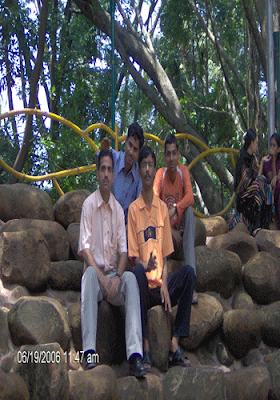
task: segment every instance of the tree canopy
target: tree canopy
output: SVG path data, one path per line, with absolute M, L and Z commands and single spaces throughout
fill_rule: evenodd
M 267 116 L 266 26 L 264 2 L 260 0 L 211 0 L 189 0 L 182 2 L 175 0 L 116 0 L 115 20 L 116 121 L 122 135 L 130 123 L 137 121 L 143 126 L 145 132 L 150 132 L 164 139 L 169 131 L 192 134 L 211 147 L 239 147 L 244 132 L 250 127 L 255 128 L 260 136 L 261 152 L 266 152 Z M 63 116 L 82 128 L 96 122 L 111 124 L 111 27 L 110 2 L 102 0 L 36 0 L 0 0 L 1 19 L 0 36 L 0 87 L 2 99 L 7 98 L 8 109 L 14 109 L 15 99 L 21 99 L 24 107 L 41 107 L 43 95 L 49 111 Z M 7 119 L 1 126 L 0 150 L 3 158 L 17 170 L 23 170 L 27 173 L 50 172 L 92 163 L 95 156 L 85 143 L 65 126 L 42 119 L 27 118 L 25 123 L 20 117 Z M 191 170 L 193 179 L 197 206 L 211 213 L 220 211 L 223 206 L 223 196 L 227 199 L 231 192 L 233 182 L 232 169 L 228 160 L 222 156 L 209 156 L 205 162 L 200 162 Z M 69 190 L 80 187 L 94 188 L 95 181 L 91 173 L 81 177 L 73 177 L 63 181 L 63 190 Z M 200 146 L 184 142 L 181 147 L 182 161 L 189 163 L 202 150 Z M 94 131 L 93 140 L 100 142 L 105 133 L 101 131 Z M 277 21 L 280 0 L 276 0 L 275 15 Z M 1 181 L 7 182 L 7 174 L 2 170 Z M 162 155 L 155 145 L 160 164 Z M 9 182 L 14 182 L 14 178 L 9 176 Z

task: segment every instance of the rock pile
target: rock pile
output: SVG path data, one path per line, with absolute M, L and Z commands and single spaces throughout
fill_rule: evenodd
M 196 287 L 199 294 L 198 304 L 192 306 L 190 336 L 181 340 L 181 346 L 193 366 L 186 368 L 175 367 L 168 370 L 169 345 L 176 311 L 175 307 L 170 318 L 159 305 L 151 309 L 148 316 L 149 334 L 153 372 L 141 380 L 128 376 L 128 364 L 125 359 L 124 322 L 123 309 L 112 306 L 105 301 L 100 302 L 98 316 L 97 347 L 98 365 L 94 370 L 83 371 L 82 364 L 83 358 L 81 338 L 80 288 L 83 265 L 77 254 L 81 205 L 90 192 L 83 190 L 62 196 L 54 206 L 46 193 L 29 185 L 18 184 L 14 185 L 0 185 L 0 279 L 0 399 L 80 399 L 123 399 L 134 398 L 221 400 L 280 399 L 280 232 L 262 230 L 254 238 L 243 232 L 235 231 L 228 233 L 225 220 L 220 217 L 197 221 L 196 237 L 197 279 Z M 182 261 L 168 260 L 168 270 L 173 271 L 182 265 Z

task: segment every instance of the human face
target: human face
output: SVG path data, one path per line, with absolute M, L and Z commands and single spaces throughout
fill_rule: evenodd
M 257 152 L 258 148 L 258 137 L 256 137 L 256 139 L 250 143 L 248 150 L 248 153 L 251 154 L 255 154 Z
M 148 156 L 141 161 L 139 169 L 139 174 L 142 180 L 142 185 L 144 190 L 152 187 L 156 172 L 156 168 L 155 165 L 154 160 L 151 154 L 148 155 Z
M 132 135 L 126 139 L 125 146 L 125 167 L 126 171 L 129 171 L 133 165 L 138 159 L 139 154 L 140 150 L 140 144 L 139 139 L 135 139 Z
M 100 166 L 96 173 L 97 179 L 99 183 L 99 187 L 101 194 L 106 194 L 110 193 L 110 192 L 114 177 L 112 164 L 112 160 L 110 156 L 105 156 L 101 158 L 100 162 Z
M 170 173 L 174 172 L 176 171 L 179 159 L 179 151 L 175 143 L 171 143 L 173 144 L 167 144 L 166 149 L 164 153 L 165 162 L 167 167 L 167 171 Z
M 280 147 L 278 147 L 277 143 L 274 137 L 272 139 L 271 137 L 270 144 L 270 149 L 269 154 L 272 156 L 277 156 L 277 155 L 280 151 Z

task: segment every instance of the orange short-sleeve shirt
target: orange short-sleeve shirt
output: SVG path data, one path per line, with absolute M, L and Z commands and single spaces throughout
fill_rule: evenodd
M 154 193 L 151 209 L 149 210 L 144 201 L 141 193 L 138 199 L 137 199 L 130 205 L 128 213 L 128 253 L 130 258 L 139 258 L 146 262 L 149 260 L 151 252 L 156 255 L 157 265 L 156 269 L 147 273 L 147 277 L 151 288 L 163 285 L 162 283 L 163 258 L 168 256 L 174 251 L 168 210 L 166 204 L 162 201 Z

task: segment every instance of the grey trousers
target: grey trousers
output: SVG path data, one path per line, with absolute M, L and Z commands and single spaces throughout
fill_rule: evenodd
M 184 265 L 190 265 L 194 270 L 196 276 L 196 269 L 195 246 L 195 222 L 193 210 L 191 206 L 189 206 L 185 211 L 182 217 L 183 227 L 184 231 L 183 238 Z
M 143 347 L 139 290 L 135 276 L 132 272 L 126 271 L 121 278 L 120 288 L 118 294 L 110 303 L 116 306 L 125 305 L 125 330 L 126 348 L 127 360 L 134 352 L 143 355 L 142 346 Z M 96 351 L 96 336 L 97 328 L 98 302 L 105 298 L 101 285 L 99 283 L 95 269 L 90 266 L 85 271 L 82 278 L 81 297 L 81 317 L 82 333 L 83 351 L 92 350 Z M 107 275 L 111 280 L 116 276 L 116 270 Z

